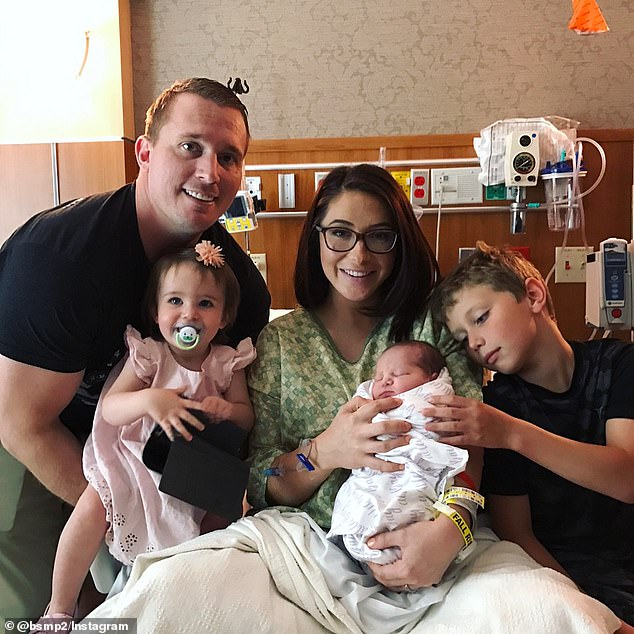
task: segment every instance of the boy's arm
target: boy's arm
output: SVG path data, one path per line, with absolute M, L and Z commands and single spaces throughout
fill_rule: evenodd
M 634 419 L 611 419 L 606 422 L 606 445 L 597 445 L 571 440 L 551 433 L 524 421 L 518 421 L 517 430 L 511 434 L 509 448 L 525 456 L 534 462 L 583 487 L 606 495 L 626 503 L 634 503 Z
M 492 528 L 500 539 L 511 541 L 522 547 L 532 558 L 543 566 L 551 568 L 566 575 L 568 574 L 557 561 L 535 536 L 532 528 L 530 502 L 527 495 L 501 495 L 489 494 L 487 498 L 487 506 L 491 519 Z
M 470 445 L 492 448 L 510 449 L 568 480 L 586 488 L 627 503 L 634 503 L 634 419 L 611 419 L 606 422 L 606 445 L 596 445 L 572 440 L 548 432 L 524 420 L 514 417 L 488 405 L 471 399 L 441 396 L 429 398 L 436 406 L 422 410 L 424 415 L 438 417 L 438 421 L 426 424 L 426 428 L 441 435 L 443 442 L 454 445 Z

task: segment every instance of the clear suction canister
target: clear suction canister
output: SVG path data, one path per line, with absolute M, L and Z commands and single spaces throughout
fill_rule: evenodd
M 573 185 L 573 171 L 571 166 L 564 161 L 551 166 L 547 166 L 540 175 L 544 183 L 548 228 L 552 231 L 564 231 L 567 225 L 568 230 L 579 229 L 581 222 L 579 201 L 574 192 Z M 587 172 L 581 171 L 576 175 L 580 178 L 585 176 Z

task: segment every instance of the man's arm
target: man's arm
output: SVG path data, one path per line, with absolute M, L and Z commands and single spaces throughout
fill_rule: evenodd
M 0 440 L 5 449 L 21 462 L 53 493 L 71 504 L 75 504 L 86 485 L 82 469 L 82 450 L 78 441 L 60 422 L 59 415 L 76 393 L 83 376 L 83 372 L 69 373 L 58 373 L 17 362 L 0 355 Z
M 520 546 L 536 561 L 542 565 L 553 569 L 566 575 L 568 574 L 536 537 L 532 529 L 531 514 L 529 499 L 527 495 L 498 495 L 490 494 L 487 498 L 487 506 L 491 519 L 492 529 L 501 539 L 513 542 Z

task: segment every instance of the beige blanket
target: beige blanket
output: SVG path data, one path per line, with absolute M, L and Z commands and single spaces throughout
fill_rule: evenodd
M 139 633 L 216 632 L 223 634 L 307 634 L 326 632 L 362 634 L 363 630 L 340 601 L 331 594 L 327 580 L 311 551 L 315 546 L 311 524 L 303 514 L 278 512 L 272 509 L 238 521 L 225 530 L 208 534 L 176 547 L 137 558 L 130 579 L 123 592 L 109 600 L 91 614 L 90 618 L 137 617 Z M 541 568 L 518 547 L 507 542 L 496 542 L 466 565 L 443 602 L 431 607 L 420 621 L 398 630 L 426 634 L 546 634 L 594 634 L 615 632 L 620 621 L 603 605 L 576 590 L 572 582 L 555 571 Z

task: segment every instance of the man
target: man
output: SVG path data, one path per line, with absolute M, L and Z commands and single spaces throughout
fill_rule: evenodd
M 249 136 L 246 108 L 228 88 L 212 80 L 196 78 L 178 82 L 161 94 L 147 112 L 145 133 L 134 144 L 140 172 L 135 182 L 116 191 L 75 201 L 33 217 L 0 249 L 0 439 L 0 491 L 0 617 L 31 617 L 41 614 L 50 591 L 51 572 L 57 540 L 70 506 L 76 502 L 86 485 L 81 466 L 82 445 L 90 432 L 96 402 L 108 372 L 124 354 L 123 333 L 128 322 L 141 330 L 141 300 L 151 264 L 168 251 L 195 244 L 201 237 L 221 246 L 241 285 L 241 302 L 236 322 L 228 334 L 232 345 L 247 335 L 255 339 L 268 319 L 270 297 L 260 273 L 217 220 L 230 205 L 240 185 Z

